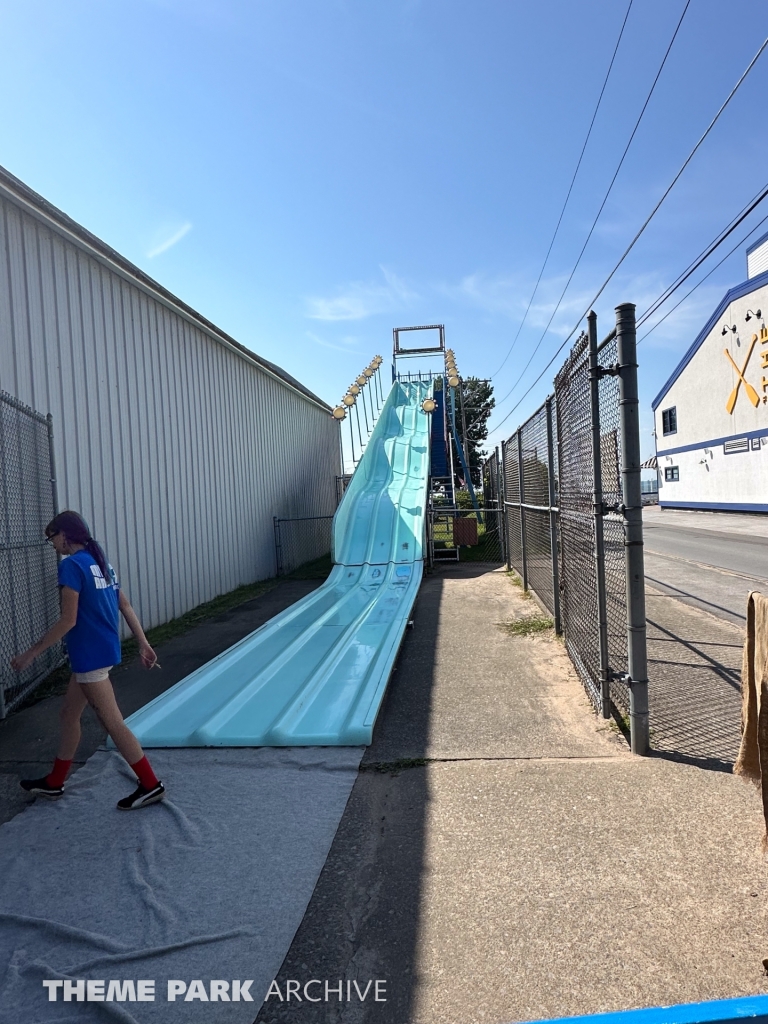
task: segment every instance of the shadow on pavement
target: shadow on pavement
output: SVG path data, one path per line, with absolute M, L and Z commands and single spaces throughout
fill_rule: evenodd
M 651 745 L 654 756 L 687 763 L 709 770 L 731 772 L 739 748 L 741 704 L 740 689 L 740 673 L 742 650 L 742 631 L 731 623 L 706 615 L 665 595 L 649 592 L 647 596 L 648 658 Z
M 376 724 L 373 743 L 367 750 L 345 812 L 303 920 L 276 980 L 284 1001 L 274 996 L 264 1004 L 256 1020 L 260 1024 L 313 1024 L 342 1019 L 365 1020 L 365 1024 L 386 1024 L 413 1019 L 414 962 L 419 926 L 419 908 L 424 872 L 425 825 L 429 798 L 425 766 L 435 669 L 435 655 L 443 581 L 440 575 L 425 577 L 414 610 L 415 629 L 408 630 Z M 302 989 L 311 978 L 329 984 L 330 998 L 326 1002 L 323 987 L 308 990 L 323 995 L 322 1002 L 285 1001 L 288 981 L 299 981 Z M 386 981 L 386 1001 L 375 1002 L 372 987 L 362 1004 L 352 984 L 356 981 L 361 993 L 369 981 Z M 461 571 L 470 576 L 485 574 L 488 566 L 472 565 Z M 353 998 L 347 1000 L 347 983 Z M 336 994 L 341 982 L 342 999 Z

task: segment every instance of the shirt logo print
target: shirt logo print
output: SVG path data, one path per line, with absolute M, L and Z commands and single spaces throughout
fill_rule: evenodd
M 107 589 L 110 585 L 104 577 L 98 565 L 93 564 L 89 567 L 94 578 L 94 582 L 96 589 Z

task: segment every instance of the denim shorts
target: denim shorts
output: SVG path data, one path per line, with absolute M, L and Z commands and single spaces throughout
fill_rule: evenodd
M 75 681 L 80 684 L 94 683 L 108 678 L 110 670 L 113 666 L 106 667 L 86 672 L 74 672 Z

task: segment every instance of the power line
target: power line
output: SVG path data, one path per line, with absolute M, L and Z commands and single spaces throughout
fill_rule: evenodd
M 532 352 L 525 366 L 505 397 L 501 400 L 499 404 L 503 403 L 512 393 L 521 381 L 546 336 L 582 258 L 611 192 L 652 96 L 691 1 L 686 0 L 684 8 L 634 127 L 600 206 L 591 226 L 580 252 L 567 280 L 556 305 L 542 334 Z
M 633 0 L 630 0 L 604 81 L 600 92 L 575 170 L 572 177 L 553 235 L 533 291 L 528 303 L 525 313 L 510 347 L 500 366 L 491 376 L 498 374 L 504 366 L 514 347 L 526 320 L 548 262 L 555 241 L 558 234 L 565 211 L 569 201 L 600 106 L 632 6 Z
M 614 267 L 575 325 L 560 345 L 539 375 L 499 424 L 494 427 L 495 432 L 521 404 L 533 388 L 541 379 L 570 339 L 607 286 L 649 224 L 712 129 L 768 45 L 767 37 L 696 144 L 667 188 Z
M 727 225 L 695 260 L 662 293 L 637 320 L 637 326 L 642 326 L 664 303 L 719 246 L 768 195 L 768 184 L 766 184 L 738 215 Z
M 762 220 L 747 232 L 726 255 L 713 266 L 709 272 L 705 275 L 658 321 L 636 342 L 639 344 L 662 323 L 705 281 L 739 248 L 748 240 L 750 236 L 768 220 L 768 214 Z

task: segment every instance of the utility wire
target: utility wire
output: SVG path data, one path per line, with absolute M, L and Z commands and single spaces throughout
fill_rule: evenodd
M 695 271 L 768 195 L 768 184 L 766 184 L 738 215 L 718 235 L 706 248 L 652 304 L 637 320 L 637 326 L 640 326 L 648 320 Z M 752 228 L 747 236 L 752 233 Z
M 595 217 L 579 254 L 554 309 L 544 330 L 522 371 L 506 395 L 500 401 L 500 405 L 510 396 L 522 379 L 546 336 L 574 276 L 604 208 L 611 193 L 616 180 L 652 96 L 691 1 L 686 0 L 684 8 L 634 127 L 600 206 Z
M 514 347 L 525 323 L 533 301 L 536 295 L 562 222 L 564 214 L 570 198 L 601 103 L 632 6 L 633 0 L 630 0 L 613 53 L 579 157 L 551 240 L 546 255 L 524 315 L 509 349 L 501 365 L 491 376 L 496 376 L 504 366 Z
M 739 248 L 748 240 L 750 236 L 768 220 L 768 214 L 762 220 L 747 232 L 732 249 L 713 266 L 708 273 L 701 278 L 684 296 L 639 339 L 637 340 L 637 344 L 639 344 L 662 323 L 705 281 Z
M 520 405 L 539 381 L 574 334 L 588 313 L 607 286 L 653 218 L 708 135 L 768 45 L 768 38 L 766 38 L 718 111 L 651 212 L 605 280 L 575 325 L 560 345 L 538 376 L 500 423 L 494 427 L 494 431 L 498 429 Z

